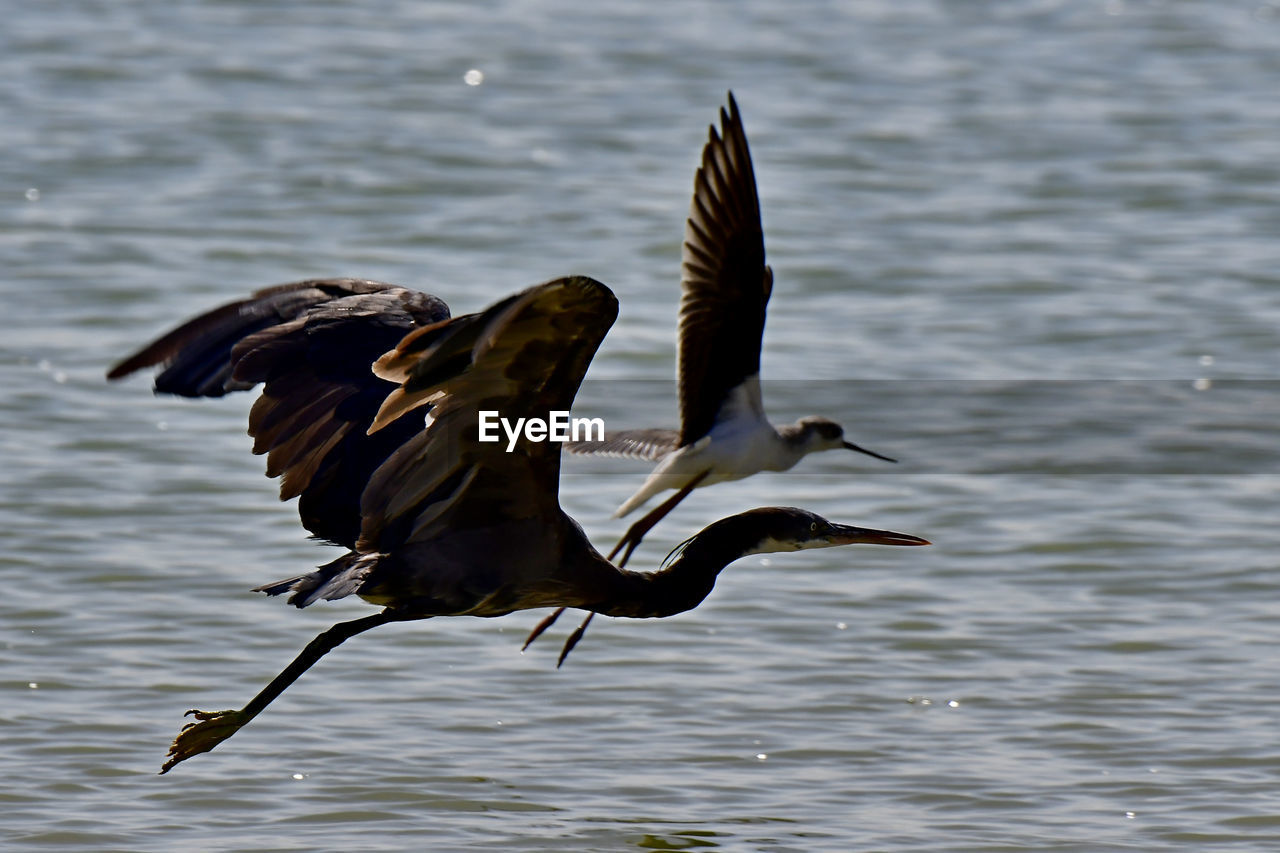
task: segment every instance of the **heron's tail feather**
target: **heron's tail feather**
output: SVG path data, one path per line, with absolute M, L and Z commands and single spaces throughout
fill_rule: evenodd
M 331 600 L 339 599 L 357 592 L 368 574 L 376 564 L 377 555 L 348 553 L 310 573 L 261 586 L 252 590 L 274 596 L 292 592 L 288 602 L 302 609 L 320 599 Z

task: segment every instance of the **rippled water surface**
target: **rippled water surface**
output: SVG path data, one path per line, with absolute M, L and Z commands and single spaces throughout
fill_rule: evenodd
M 779 3 L 99 3 L 7 3 L 0 41 L 0 250 L 6 331 L 0 342 L 0 521 L 6 594 L 0 602 L 0 836 L 12 849 L 199 850 L 1274 850 L 1280 847 L 1280 537 L 1276 523 L 1280 293 L 1280 9 L 1271 2 Z M 919 533 L 932 549 L 853 548 L 749 558 L 729 568 L 703 607 L 664 621 L 599 620 L 563 669 L 553 666 L 566 624 L 521 656 L 518 646 L 543 612 L 387 626 L 337 650 L 234 740 L 160 778 L 154 774 L 186 708 L 238 707 L 329 623 L 372 612 L 356 600 L 297 610 L 248 590 L 333 557 L 304 537 L 292 506 L 278 504 L 243 431 L 249 396 L 197 403 L 152 397 L 144 380 L 106 386 L 105 366 L 177 320 L 261 286 L 313 276 L 355 275 L 419 286 L 470 312 L 522 286 L 572 271 L 594 275 L 617 291 L 623 308 L 579 403 L 622 427 L 674 423 L 674 394 L 672 377 L 679 246 L 698 151 L 727 89 L 737 93 L 753 148 L 776 287 L 765 341 L 766 396 L 777 421 L 817 411 L 843 421 L 856 441 L 903 459 L 896 469 L 849 453 L 811 457 L 793 471 L 700 491 L 647 539 L 632 565 L 652 568 L 673 544 L 713 519 L 760 504 L 804 505 L 834 519 Z M 602 547 L 626 529 L 609 515 L 645 473 L 633 462 L 568 461 L 561 500 Z

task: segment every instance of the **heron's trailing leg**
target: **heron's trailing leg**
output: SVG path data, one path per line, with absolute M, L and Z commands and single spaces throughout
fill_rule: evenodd
M 388 609 L 376 614 L 347 622 L 336 624 L 313 639 L 300 654 L 242 709 L 213 712 L 193 710 L 187 712 L 187 716 L 195 716 L 196 722 L 185 725 L 170 747 L 168 755 L 160 773 L 166 773 L 179 763 L 195 755 L 211 750 L 223 741 L 229 738 L 257 715 L 323 656 L 349 638 L 385 623 L 423 617 L 410 616 Z
M 635 549 L 646 534 L 667 514 L 709 475 L 710 468 L 697 475 L 676 493 L 632 525 L 610 553 L 607 558 L 612 561 L 625 544 L 627 548 L 620 561 L 615 564 L 620 568 L 624 568 Z M 561 666 L 569 653 L 581 639 L 595 614 L 591 612 L 576 630 L 568 637 L 557 662 L 557 669 Z M 562 606 L 539 623 L 531 632 L 521 651 L 526 649 L 534 640 L 554 623 L 564 611 Z

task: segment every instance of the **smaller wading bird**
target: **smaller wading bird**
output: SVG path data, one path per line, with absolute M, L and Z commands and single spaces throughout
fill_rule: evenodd
M 760 508 L 717 521 L 681 544 L 661 569 L 644 574 L 616 567 L 598 553 L 558 502 L 560 443 L 522 441 L 515 452 L 479 439 L 479 411 L 492 409 L 517 418 L 569 410 L 590 360 L 618 314 L 612 291 L 590 278 L 569 276 L 523 291 L 481 312 L 449 320 L 446 306 L 434 297 L 386 284 L 348 279 L 304 282 L 272 288 L 190 320 L 109 371 L 113 380 L 144 367 L 162 365 L 155 390 L 187 396 L 216 396 L 264 383 L 249 419 L 256 452 L 268 454 L 268 474 L 282 476 L 281 497 L 299 496 L 302 522 L 316 537 L 346 547 L 348 552 L 315 571 L 257 588 L 270 595 L 288 594 L 297 607 L 354 594 L 383 609 L 372 615 L 336 624 L 312 640 L 290 665 L 239 711 L 198 712 L 173 742 L 161 773 L 231 737 L 329 651 L 356 634 L 387 623 L 448 615 L 499 616 L 527 608 L 572 607 L 619 617 L 662 617 L 694 608 L 710 593 L 722 568 L 743 555 L 853 544 L 926 545 L 928 541 L 910 535 L 835 524 L 802 509 Z
M 625 547 L 618 565 L 624 567 L 646 533 L 696 488 L 750 476 L 763 471 L 788 471 L 810 452 L 847 448 L 891 463 L 895 460 L 846 441 L 841 425 L 822 416 L 810 416 L 776 429 L 764 413 L 759 377 L 762 338 L 773 280 L 771 268 L 767 266 L 756 182 L 746 136 L 733 93 L 728 94 L 728 108 L 720 111 L 721 133 L 711 126 L 695 181 L 694 193 L 684 235 L 682 258 L 682 295 L 679 318 L 678 385 L 681 429 L 636 429 L 612 433 L 602 442 L 573 442 L 568 445 L 572 453 L 639 458 L 659 462 L 639 490 L 619 507 L 613 517 L 622 518 L 665 489 L 678 491 L 632 525 L 608 555 L 611 560 Z M 558 609 L 539 624 L 526 640 L 526 648 L 564 612 Z M 567 639 L 560 662 L 581 637 L 592 619 L 591 614 Z

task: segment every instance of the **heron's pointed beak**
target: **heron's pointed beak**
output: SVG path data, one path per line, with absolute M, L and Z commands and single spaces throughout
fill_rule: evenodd
M 896 463 L 898 460 L 867 449 L 848 441 L 843 441 L 842 446 L 847 449 L 861 453 L 887 462 Z
M 827 538 L 831 545 L 862 544 L 874 544 L 904 546 L 916 546 L 932 544 L 929 540 L 903 533 L 837 524 L 831 524 L 832 529 Z

